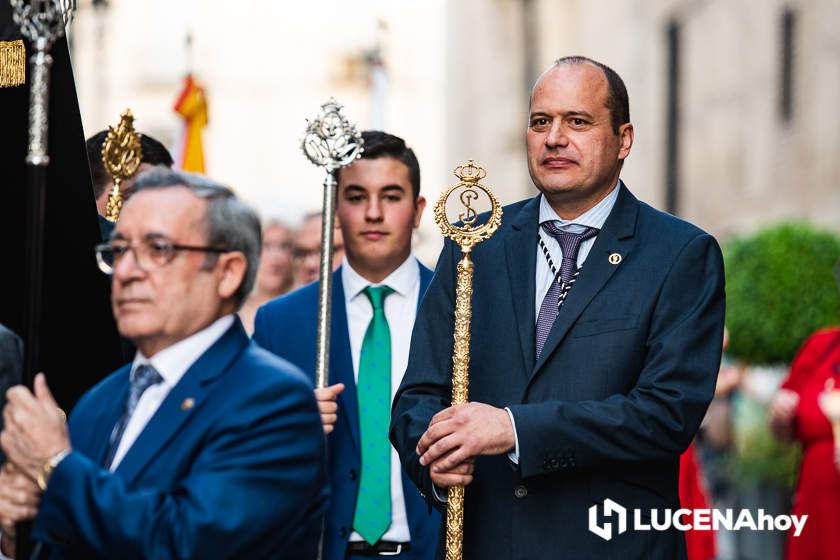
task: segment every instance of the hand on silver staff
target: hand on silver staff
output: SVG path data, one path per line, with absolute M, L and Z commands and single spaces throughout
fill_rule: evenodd
M 325 435 L 331 433 L 334 429 L 338 414 L 337 396 L 345 389 L 344 383 L 338 383 L 327 387 L 315 389 L 315 395 L 318 405 L 322 423 Z

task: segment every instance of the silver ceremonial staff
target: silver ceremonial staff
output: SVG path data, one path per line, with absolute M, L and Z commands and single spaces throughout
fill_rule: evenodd
M 343 106 L 331 97 L 321 108 L 321 112 L 311 121 L 307 119 L 306 133 L 302 141 L 302 149 L 307 158 L 314 164 L 323 168 L 326 172 L 324 183 L 318 312 L 316 367 L 316 387 L 321 388 L 328 386 L 329 348 L 332 283 L 333 232 L 337 191 L 337 170 L 348 165 L 361 156 L 363 149 L 363 140 L 355 124 L 349 122 L 342 112 Z
M 10 0 L 15 23 L 20 26 L 22 34 L 35 51 L 31 58 L 28 153 L 26 158 L 28 182 L 26 201 L 27 222 L 26 229 L 26 264 L 28 287 L 23 328 L 25 341 L 23 383 L 31 388 L 35 373 L 41 369 L 38 362 L 42 313 L 44 222 L 47 168 L 49 162 L 48 145 L 49 97 L 50 69 L 53 60 L 49 52 L 56 40 L 63 36 L 76 7 L 76 0 Z M 33 551 L 30 535 L 31 523 L 19 523 L 17 530 L 17 558 L 30 558 Z

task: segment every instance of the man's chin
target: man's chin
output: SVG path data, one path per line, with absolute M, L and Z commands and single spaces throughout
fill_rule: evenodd
M 117 318 L 117 327 L 121 336 L 133 340 L 141 339 L 153 333 L 154 329 L 145 321 L 142 318 L 123 315 Z

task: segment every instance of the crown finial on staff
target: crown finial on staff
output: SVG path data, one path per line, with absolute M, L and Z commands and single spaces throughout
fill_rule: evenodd
M 115 127 L 109 127 L 109 131 L 102 148 L 102 160 L 105 170 L 112 178 L 114 184 L 106 206 L 106 219 L 114 223 L 118 220 L 124 202 L 122 192 L 120 187 L 122 182 L 128 180 L 136 174 L 142 159 L 142 154 L 140 136 L 134 129 L 134 116 L 129 108 L 122 113 L 120 123 Z
M 363 150 L 363 144 L 362 137 L 355 124 L 351 123 L 343 114 L 343 106 L 331 97 L 329 100 L 321 105 L 321 112 L 312 120 L 307 119 L 307 127 L 301 145 L 303 152 L 312 163 L 325 169 L 330 172 L 350 164 L 356 159 L 360 157 Z
M 460 164 L 452 171 L 460 181 L 444 192 L 439 199 L 434 209 L 434 219 L 444 235 L 459 244 L 463 252 L 469 252 L 474 245 L 489 238 L 501 224 L 502 214 L 502 206 L 491 190 L 480 182 L 487 174 L 484 168 L 471 159 L 466 163 Z M 476 224 L 478 215 L 473 205 L 480 197 L 480 191 L 489 199 L 490 209 L 489 219 L 482 224 Z M 450 198 L 456 191 L 463 210 L 459 212 L 457 224 L 453 224 L 447 214 L 447 204 Z
M 13 19 L 20 27 L 22 35 L 39 48 L 49 49 L 55 41 L 65 33 L 65 28 L 71 21 L 76 8 L 76 0 L 9 0 L 13 11 Z

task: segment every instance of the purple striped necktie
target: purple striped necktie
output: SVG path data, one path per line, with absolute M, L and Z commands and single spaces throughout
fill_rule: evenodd
M 562 250 L 562 261 L 559 271 L 553 271 L 556 275 L 542 302 L 537 320 L 535 341 L 536 347 L 536 357 L 539 357 L 552 326 L 558 315 L 561 303 L 570 288 L 577 269 L 577 259 L 581 243 L 597 235 L 599 230 L 595 228 L 588 227 L 580 233 L 574 233 L 561 230 L 551 220 L 541 223 L 543 230 L 554 237 L 560 245 Z

